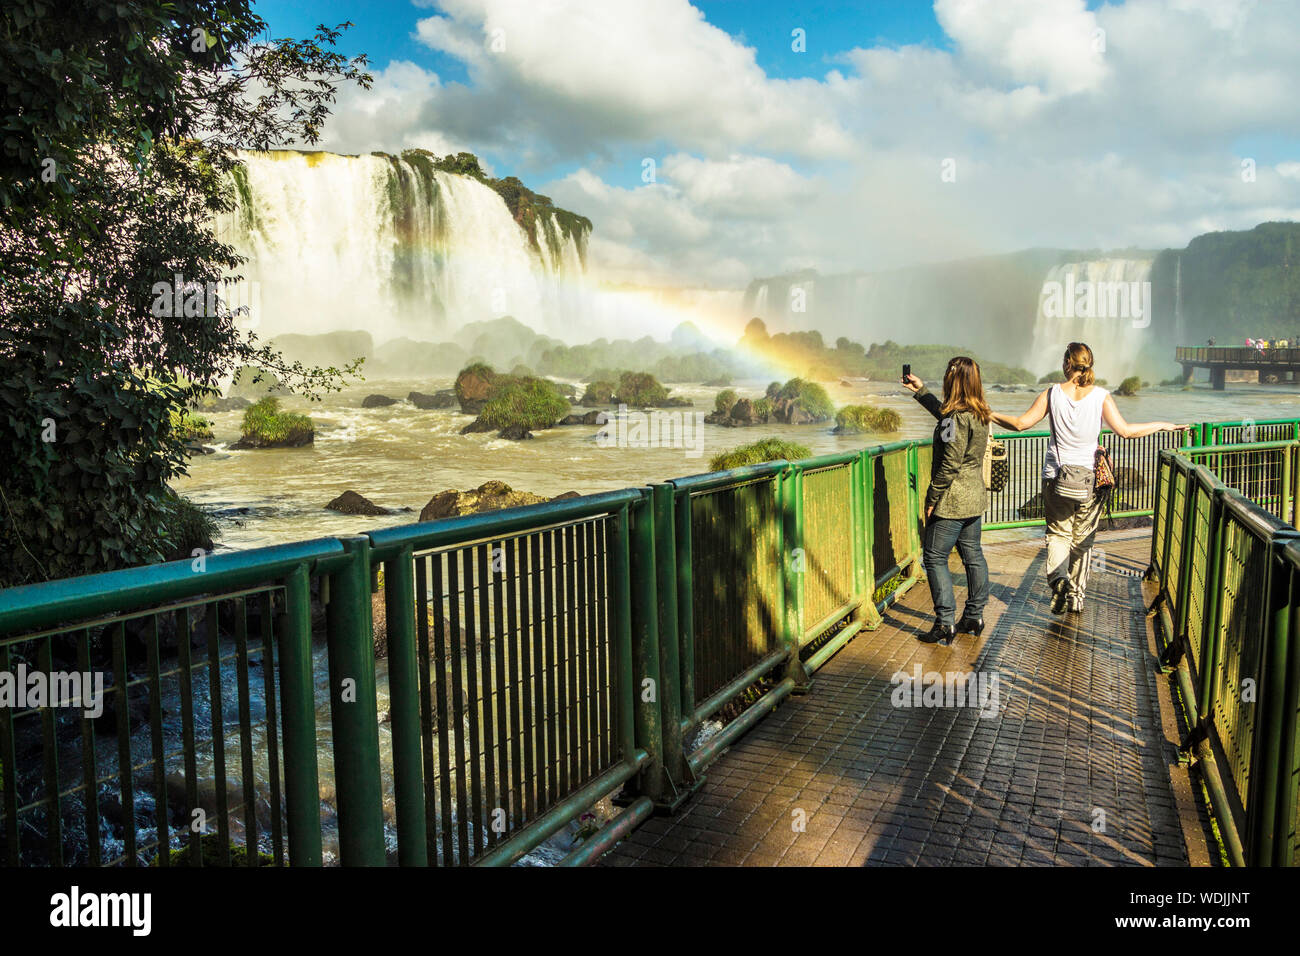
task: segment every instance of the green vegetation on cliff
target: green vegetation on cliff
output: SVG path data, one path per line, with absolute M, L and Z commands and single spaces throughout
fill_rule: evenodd
M 438 171 L 473 178 L 492 189 L 500 195 L 511 215 L 524 231 L 531 245 L 540 250 L 537 237 L 539 225 L 551 256 L 558 256 L 565 241 L 574 240 L 581 259 L 585 262 L 586 240 L 593 228 L 591 219 L 554 205 L 550 197 L 536 193 L 527 187 L 516 177 L 492 178 L 483 171 L 477 157 L 468 151 L 441 157 L 425 149 L 403 150 L 400 157 L 416 169 L 432 191 L 437 190 L 433 172 Z M 407 197 L 400 195 L 390 197 L 396 208 L 410 208 L 396 205 L 406 202 Z

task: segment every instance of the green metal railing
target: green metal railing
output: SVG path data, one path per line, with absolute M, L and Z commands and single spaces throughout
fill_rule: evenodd
M 1155 605 L 1165 641 L 1164 664 L 1173 668 L 1191 731 L 1183 746 L 1200 764 L 1228 857 L 1234 865 L 1294 865 L 1297 860 L 1297 783 L 1300 773 L 1296 743 L 1300 716 L 1300 533 L 1294 528 L 1294 467 L 1299 441 L 1237 446 L 1220 445 L 1163 452 L 1160 457 L 1151 565 L 1161 593 Z M 1230 487 L 1223 475 L 1237 482 L 1241 488 Z
M 677 808 L 721 751 L 790 694 L 810 689 L 811 675 L 853 636 L 880 625 L 882 611 L 921 579 L 922 514 L 932 454 L 929 442 L 903 441 L 794 463 L 784 461 L 521 508 L 0 591 L 0 672 L 82 670 L 107 676 L 108 715 L 97 719 L 65 706 L 0 707 L 0 860 L 12 865 L 225 863 L 242 850 L 248 863 L 376 865 L 499 865 L 513 863 L 609 795 L 623 809 L 565 861 L 587 864 L 652 812 Z M 1224 532 L 1223 482 L 1188 456 L 1220 470 L 1293 522 L 1297 467 L 1293 441 L 1207 448 L 1209 435 L 1255 436 L 1250 422 L 1199 425 L 1182 456 L 1160 453 L 1170 436 L 1117 444 L 1117 464 L 1134 470 L 1126 514 L 1153 514 L 1164 588 L 1189 647 L 1189 672 L 1208 682 L 1226 646 L 1239 656 L 1272 647 L 1249 630 L 1215 631 L 1225 610 L 1260 606 L 1252 575 L 1260 554 L 1257 520 Z M 1012 436 L 1012 483 L 989 506 L 994 519 L 1037 486 L 1043 435 Z M 1222 703 L 1216 712 L 1207 682 L 1205 717 L 1234 748 L 1295 748 Z M 1262 776 L 1238 759 L 1232 782 L 1253 792 Z M 1241 564 L 1241 575 L 1225 578 L 1223 553 Z M 1022 516 L 989 527 L 1035 523 Z

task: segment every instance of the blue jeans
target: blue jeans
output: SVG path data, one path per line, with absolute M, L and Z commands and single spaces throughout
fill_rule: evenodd
M 937 623 L 954 627 L 955 601 L 952 576 L 948 566 L 948 558 L 955 546 L 966 571 L 968 594 L 963 617 L 980 619 L 988 601 L 989 589 L 987 564 L 981 546 L 982 515 L 963 519 L 931 518 L 924 530 L 923 560 L 932 597 Z

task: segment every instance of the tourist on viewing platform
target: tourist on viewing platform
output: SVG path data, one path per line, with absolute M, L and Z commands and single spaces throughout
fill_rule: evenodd
M 1024 415 L 1017 417 L 993 412 L 991 418 L 997 425 L 1022 432 L 1048 417 L 1051 433 L 1042 470 L 1044 507 L 1047 524 L 1047 573 L 1052 595 L 1051 612 L 1057 614 L 1082 611 L 1095 535 L 1105 500 L 1096 491 L 1096 461 L 1100 447 L 1098 439 L 1103 423 L 1122 439 L 1139 438 L 1161 431 L 1183 431 L 1187 426 L 1165 422 L 1128 424 L 1119 412 L 1113 397 L 1106 389 L 1095 384 L 1093 352 L 1085 343 L 1073 342 L 1065 350 L 1062 368 L 1066 381 L 1040 392 Z
M 989 597 L 988 570 L 981 544 L 982 518 L 986 505 L 983 465 L 991 412 L 985 397 L 978 363 L 967 356 L 951 358 L 944 375 L 942 401 L 927 390 L 923 382 L 905 366 L 902 383 L 938 421 L 934 431 L 931 477 L 926 497 L 923 559 L 935 612 L 934 628 L 920 640 L 949 645 L 957 633 L 981 634 L 984 626 L 983 613 Z M 954 627 L 955 597 L 948 561 L 955 546 L 966 570 L 968 595 L 961 619 Z
M 1208 340 L 1208 347 L 1214 347 L 1216 341 L 1214 337 L 1210 337 Z

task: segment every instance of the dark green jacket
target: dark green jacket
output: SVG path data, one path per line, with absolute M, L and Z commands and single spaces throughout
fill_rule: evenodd
M 942 518 L 968 518 L 983 514 L 986 506 L 986 491 L 983 481 L 982 464 L 990 428 L 970 412 L 960 411 L 951 416 L 951 422 L 940 414 L 940 399 L 923 387 L 914 397 L 939 421 L 934 432 L 931 478 L 926 500 L 926 507 L 934 506 L 934 516 Z

